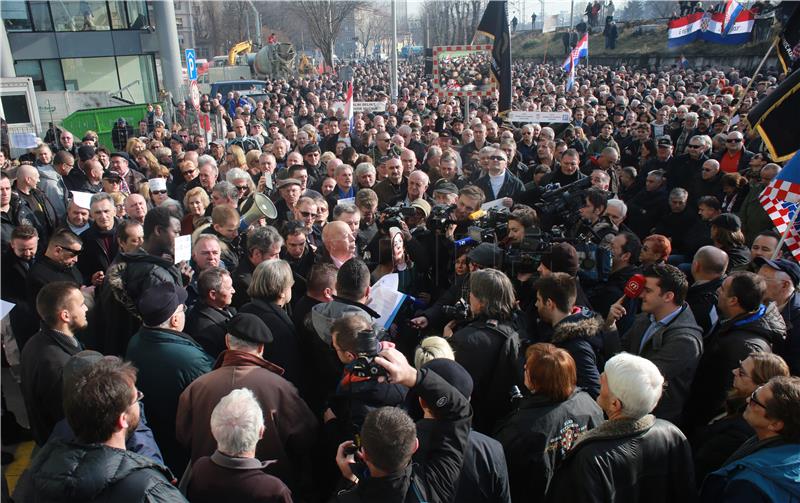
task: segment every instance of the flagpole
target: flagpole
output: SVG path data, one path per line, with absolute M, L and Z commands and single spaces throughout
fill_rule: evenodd
M 772 255 L 771 260 L 775 260 L 777 258 L 777 254 L 779 253 L 786 238 L 793 228 L 796 221 L 800 212 L 800 208 L 797 208 L 790 223 L 787 228 L 782 235 Z
M 761 60 L 748 84 L 744 90 L 740 99 L 735 108 L 731 113 L 731 118 L 733 118 L 738 112 L 741 105 L 743 99 L 747 94 L 753 83 L 756 77 L 759 73 L 764 64 L 779 41 L 777 36 L 769 47 L 767 52 Z M 728 127 L 730 128 L 730 124 Z

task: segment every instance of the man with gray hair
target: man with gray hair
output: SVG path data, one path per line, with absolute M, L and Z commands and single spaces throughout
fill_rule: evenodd
M 210 421 L 212 434 L 217 443 L 217 450 L 210 456 L 201 457 L 193 466 L 186 494 L 194 501 L 223 501 L 227 500 L 291 502 L 291 491 L 281 480 L 262 471 L 270 462 L 260 462 L 255 455 L 256 445 L 263 436 L 265 430 L 264 415 L 258 401 L 251 390 L 244 388 L 233 390 L 219 401 L 212 411 Z
M 693 501 L 696 497 L 691 449 L 686 438 L 676 426 L 650 414 L 660 399 L 664 380 L 655 364 L 644 358 L 622 352 L 608 360 L 600 377 L 601 390 L 597 400 L 609 420 L 579 438 L 556 471 L 548 491 L 548 501 L 596 501 L 603 494 L 602 500 L 609 502 L 650 501 Z
M 227 181 L 220 181 L 214 185 L 211 194 L 212 203 L 214 208 L 222 206 L 228 206 L 235 209 L 238 209 L 239 192 L 235 185 Z
M 206 456 L 219 460 L 219 452 L 230 458 L 253 458 L 275 461 L 272 472 L 297 493 L 301 487 L 308 487 L 301 482 L 308 472 L 300 468 L 316 439 L 317 420 L 291 383 L 282 377 L 283 369 L 264 358 L 264 346 L 273 342 L 273 333 L 257 315 L 239 312 L 225 324 L 225 344 L 227 349 L 221 354 L 220 364 L 217 368 L 192 382 L 180 396 L 175 420 L 177 439 L 190 453 L 192 461 L 202 467 L 208 463 Z M 220 400 L 232 391 L 241 388 L 247 388 L 267 413 L 263 415 L 264 421 L 260 426 L 261 432 L 247 446 L 235 441 L 228 434 L 225 441 L 220 442 L 219 430 L 215 431 L 214 411 Z M 203 484 L 212 489 L 218 482 L 193 472 L 190 485 Z M 209 501 L 229 500 L 228 496 Z M 241 463 L 242 459 L 227 459 Z M 223 484 L 229 491 L 235 488 Z
M 232 303 L 234 307 L 239 308 L 250 300 L 247 292 L 252 280 L 252 274 L 256 268 L 262 261 L 279 258 L 281 249 L 284 243 L 284 239 L 274 227 L 267 226 L 263 227 L 254 227 L 247 232 L 247 252 L 241 259 L 232 276 L 235 292 Z
M 116 218 L 116 206 L 111 196 L 104 192 L 92 196 L 90 203 L 90 214 L 92 222 L 89 228 L 80 235 L 84 246 L 79 256 L 77 266 L 85 280 L 96 286 L 102 285 L 105 276 L 105 272 L 114 260 L 118 252 L 118 243 L 116 237 L 118 222 Z
M 209 355 L 216 359 L 225 348 L 225 323 L 235 314 L 236 310 L 230 307 L 235 292 L 230 273 L 222 267 L 214 266 L 200 272 L 197 281 L 198 298 L 194 305 L 187 313 L 184 331 L 193 337 Z

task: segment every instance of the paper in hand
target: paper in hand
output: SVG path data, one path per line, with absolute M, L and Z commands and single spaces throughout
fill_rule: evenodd
M 191 252 L 192 244 L 191 235 L 184 235 L 176 238 L 174 246 L 175 250 L 174 257 L 174 263 L 177 264 L 184 261 L 189 261 L 191 258 Z

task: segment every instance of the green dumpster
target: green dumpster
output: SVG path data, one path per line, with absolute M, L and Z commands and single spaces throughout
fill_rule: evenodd
M 71 114 L 62 121 L 63 126 L 80 140 L 88 129 L 97 132 L 101 144 L 113 152 L 114 148 L 111 137 L 111 132 L 118 118 L 124 118 L 133 129 L 135 134 L 138 130 L 138 122 L 147 117 L 147 104 L 132 105 L 109 107 L 84 110 L 80 110 Z

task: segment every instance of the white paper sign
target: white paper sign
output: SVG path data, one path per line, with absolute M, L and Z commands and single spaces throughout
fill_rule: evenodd
M 337 200 L 337 205 L 342 204 L 355 204 L 355 197 L 351 197 L 349 198 L 342 198 Z
M 496 210 L 502 210 L 507 208 L 503 203 L 504 198 L 500 198 L 492 201 L 487 202 L 481 205 L 481 209 L 485 211 Z
M 538 123 L 566 123 L 570 122 L 571 118 L 570 112 L 551 112 L 511 111 L 509 114 L 509 119 L 513 122 Z
M 9 313 L 15 306 L 15 304 L 2 300 L 0 300 L 0 319 L 2 319 L 6 317 Z
M 174 246 L 175 250 L 174 257 L 174 263 L 177 264 L 183 261 L 189 261 L 191 258 L 191 254 L 192 242 L 191 235 L 184 235 L 176 238 Z
M 377 102 L 353 102 L 353 112 L 384 112 L 386 109 L 386 102 L 381 101 Z
M 89 210 L 91 198 L 93 194 L 88 192 L 75 191 L 71 191 L 73 199 L 73 201 L 78 207 Z
M 38 146 L 37 138 L 36 134 L 32 133 L 10 133 L 10 142 L 12 147 L 22 149 L 34 148 Z
M 387 274 L 378 279 L 372 287 L 372 289 L 379 288 L 387 288 L 391 290 L 398 290 L 399 286 L 399 274 L 395 273 L 390 273 L 392 274 Z

